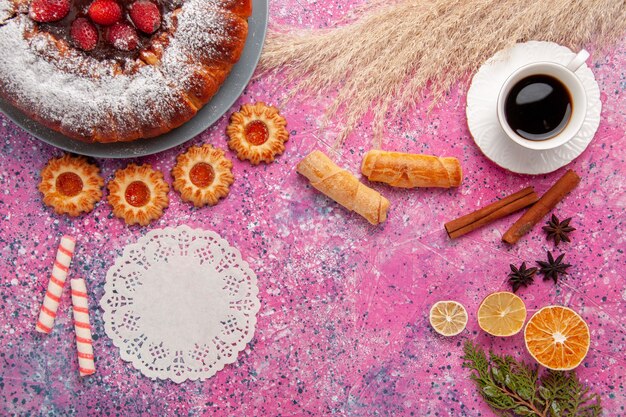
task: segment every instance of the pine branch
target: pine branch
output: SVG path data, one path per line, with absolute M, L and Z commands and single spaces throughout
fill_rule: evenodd
M 565 372 L 553 371 L 549 370 L 541 377 L 541 384 L 544 389 L 544 395 L 550 406 L 550 417 L 596 417 L 602 414 L 601 400 L 599 395 L 595 394 L 591 394 L 589 388 L 583 385 L 577 378 L 573 371 Z
M 469 341 L 465 345 L 464 367 L 475 370 L 471 377 L 477 386 L 482 397 L 493 410 L 502 412 L 506 416 L 521 416 L 548 417 L 539 410 L 543 405 L 543 400 L 536 398 L 535 387 L 538 380 L 537 369 L 523 363 L 519 363 L 509 356 L 498 356 L 491 352 L 488 361 L 483 349 Z
M 589 389 L 577 379 L 575 372 L 563 372 L 548 370 L 539 378 L 538 367 L 519 362 L 509 355 L 500 356 L 491 352 L 488 357 L 480 346 L 467 341 L 464 347 L 463 366 L 473 371 L 470 377 L 474 382 L 486 403 L 499 415 L 510 417 L 526 416 L 533 417 L 599 417 L 602 412 L 600 397 L 596 394 L 591 394 Z

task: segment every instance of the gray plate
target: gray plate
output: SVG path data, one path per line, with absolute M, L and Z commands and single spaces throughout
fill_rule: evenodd
M 216 95 L 189 121 L 183 125 L 169 132 L 158 137 L 125 143 L 100 144 L 96 143 L 85 143 L 71 139 L 32 120 L 19 110 L 0 99 L 0 110 L 10 119 L 32 135 L 49 144 L 67 151 L 88 156 L 107 158 L 128 158 L 154 154 L 172 148 L 193 138 L 213 124 L 231 107 L 241 94 L 251 78 L 259 59 L 266 33 L 268 17 L 268 0 L 253 0 L 253 15 L 248 19 L 249 29 L 247 40 L 241 57 Z

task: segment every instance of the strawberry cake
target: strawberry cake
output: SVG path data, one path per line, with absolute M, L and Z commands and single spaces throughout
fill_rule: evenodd
M 247 20 L 251 13 L 251 0 L 0 0 L 0 96 L 38 122 L 71 138 L 89 142 L 118 142 L 158 136 L 183 124 L 195 115 L 215 94 L 242 53 L 248 29 Z

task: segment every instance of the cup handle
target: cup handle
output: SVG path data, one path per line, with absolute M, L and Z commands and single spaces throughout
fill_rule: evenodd
M 589 52 L 584 49 L 581 49 L 578 53 L 566 66 L 570 71 L 574 72 L 580 68 L 590 56 Z

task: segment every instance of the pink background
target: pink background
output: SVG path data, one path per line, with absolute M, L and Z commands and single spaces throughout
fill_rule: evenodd
M 0 115 L 0 393 L 0 411 L 23 415 L 249 415 L 372 415 L 469 416 L 490 415 L 461 365 L 462 344 L 468 337 L 499 353 L 512 354 L 530 362 L 521 334 L 506 339 L 489 337 L 478 328 L 475 318 L 479 302 L 491 292 L 510 288 L 506 282 L 509 265 L 544 260 L 546 251 L 555 249 L 538 227 L 512 248 L 501 243 L 500 237 L 517 216 L 511 216 L 453 242 L 447 239 L 442 223 L 531 184 L 542 194 L 566 169 L 542 176 L 517 176 L 494 165 L 481 154 L 470 137 L 465 121 L 465 87 L 456 88 L 430 115 L 424 105 L 388 123 L 387 149 L 459 157 L 464 169 L 463 185 L 457 189 L 400 190 L 374 184 L 392 203 L 388 221 L 377 228 L 316 192 L 295 171 L 295 164 L 315 147 L 328 152 L 341 165 L 357 174 L 363 153 L 369 149 L 371 134 L 367 118 L 337 154 L 328 150 L 341 126 L 331 125 L 321 131 L 319 124 L 329 100 L 300 97 L 283 104 L 285 92 L 273 76 L 253 81 L 229 114 L 242 103 L 264 100 L 280 106 L 292 134 L 285 153 L 273 164 L 254 167 L 245 162 L 234 161 L 235 182 L 227 199 L 213 208 L 194 209 L 172 191 L 166 215 L 146 228 L 128 227 L 112 216 L 110 206 L 103 200 L 92 213 L 74 219 L 56 215 L 44 205 L 37 189 L 39 172 L 49 158 L 63 153 L 25 134 L 21 129 Z M 182 224 L 214 230 L 239 249 L 258 275 L 261 305 L 255 337 L 237 361 L 207 381 L 176 384 L 169 381 L 151 381 L 123 360 L 104 332 L 100 302 L 106 272 L 124 247 L 151 229 Z M 560 245 L 556 253 L 566 252 L 565 262 L 573 264 L 570 275 L 556 286 L 539 278 L 533 286 L 519 291 L 531 314 L 547 304 L 562 304 L 577 310 L 591 327 L 591 349 L 577 372 L 602 398 L 606 416 L 625 415 L 626 286 L 622 277 L 626 266 L 624 222 L 626 205 L 624 127 L 626 123 L 626 38 L 607 53 L 594 52 L 591 63 L 602 91 L 602 125 L 588 149 L 569 166 L 582 176 L 581 184 L 554 212 L 561 218 L 573 216 L 572 244 Z M 71 276 L 86 278 L 90 294 L 97 374 L 88 378 L 78 378 L 69 294 L 65 291 L 53 334 L 42 337 L 33 330 L 59 239 L 65 232 L 79 239 Z M 282 0 L 271 5 L 271 24 L 283 23 L 303 27 L 324 27 L 345 14 L 343 2 Z M 458 337 L 442 338 L 429 327 L 427 314 L 433 302 L 451 298 L 464 303 L 470 316 L 468 328 Z M 167 181 L 176 156 L 190 144 L 157 155 L 133 160 L 96 160 L 106 181 L 129 162 L 148 162 L 165 173 Z M 190 143 L 225 147 L 226 116 Z

